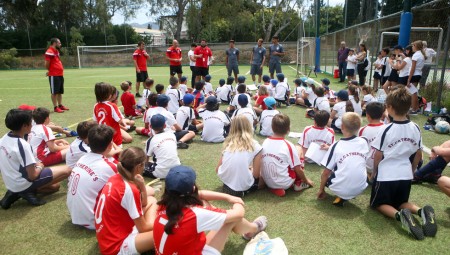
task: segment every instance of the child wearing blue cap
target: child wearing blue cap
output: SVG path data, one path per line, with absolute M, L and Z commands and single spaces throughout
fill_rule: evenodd
M 187 78 L 186 76 L 182 76 L 179 83 L 179 90 L 181 94 L 181 97 L 185 97 L 184 96 L 188 91 L 187 82 Z
M 204 90 L 203 90 L 205 95 L 212 95 L 214 92 L 213 87 L 211 83 L 212 76 L 208 74 L 208 75 L 205 76 L 205 81 Z
M 240 108 L 235 110 L 232 115 L 231 120 L 232 120 L 238 116 L 241 115 L 245 116 L 248 120 L 252 128 L 257 124 L 257 117 L 255 112 L 252 107 L 247 107 L 248 103 L 249 103 L 248 96 L 247 94 L 241 94 L 237 96 L 238 98 L 238 103 L 240 106 Z
M 157 214 L 153 231 L 153 236 L 156 250 L 158 254 L 220 254 L 223 250 L 228 237 L 232 231 L 248 240 L 252 238 L 267 227 L 267 217 L 261 216 L 250 222 L 244 218 L 244 203 L 241 198 L 236 197 L 222 193 L 203 190 L 199 191 L 196 182 L 196 174 L 192 168 L 185 166 L 178 166 L 171 169 L 165 181 L 165 190 L 161 200 L 158 203 Z M 231 204 L 232 208 L 227 210 L 213 207 L 207 200 L 219 200 L 227 202 Z M 204 232 L 209 231 L 207 235 Z
M 281 104 L 285 104 L 286 106 L 290 106 L 289 100 L 290 94 L 290 88 L 286 81 L 285 82 L 285 77 L 283 73 L 279 73 L 276 75 L 278 83 L 274 87 L 274 97 L 278 104 L 278 106 L 281 106 Z
M 276 105 L 276 100 L 272 97 L 268 97 L 264 99 L 264 102 L 267 107 L 267 109 L 262 111 L 259 119 L 260 127 L 260 135 L 265 136 L 271 136 L 273 135 L 272 124 L 272 120 L 274 116 L 280 113 L 279 111 L 275 109 Z
M 196 133 L 200 131 L 203 127 L 203 123 L 202 123 L 198 120 L 195 117 L 195 112 L 193 108 L 192 107 L 194 100 L 194 96 L 191 94 L 186 94 L 183 98 L 183 103 L 184 105 L 179 108 L 176 115 L 176 119 L 178 124 L 182 129 L 183 130 L 187 130 L 192 131 Z

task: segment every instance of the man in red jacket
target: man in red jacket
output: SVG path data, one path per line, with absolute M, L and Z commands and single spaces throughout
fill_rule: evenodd
M 145 44 L 142 40 L 138 42 L 138 46 L 137 48 L 133 54 L 133 59 L 136 71 L 136 97 L 141 97 L 140 93 L 139 95 L 140 82 L 145 82 L 148 77 L 147 68 L 147 60 L 149 57 L 145 49 Z
M 70 110 L 63 105 L 62 104 L 62 94 L 64 94 L 64 79 L 63 75 L 64 69 L 60 57 L 59 49 L 61 48 L 61 41 L 57 38 L 53 38 L 50 40 L 50 44 L 51 44 L 45 53 L 45 66 L 48 71 L 45 75 L 49 77 L 50 88 L 51 92 L 51 99 L 54 107 L 54 111 L 58 113 L 62 113 L 65 111 Z

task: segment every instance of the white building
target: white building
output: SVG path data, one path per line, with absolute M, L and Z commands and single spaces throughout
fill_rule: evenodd
M 156 46 L 164 46 L 166 42 L 166 36 L 163 31 L 159 30 L 149 29 L 143 28 L 133 27 L 134 31 L 143 37 L 149 37 L 152 43 L 151 45 Z

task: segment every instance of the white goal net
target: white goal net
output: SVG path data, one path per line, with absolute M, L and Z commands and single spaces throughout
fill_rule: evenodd
M 132 55 L 136 49 L 137 44 L 132 44 L 130 45 L 121 45 L 99 46 L 78 46 L 77 49 L 78 64 L 79 68 L 91 67 L 120 66 L 129 66 L 133 64 L 132 59 Z

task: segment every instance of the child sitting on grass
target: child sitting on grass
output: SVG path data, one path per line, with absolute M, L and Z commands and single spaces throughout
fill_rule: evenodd
M 303 91 L 302 92 L 302 97 L 297 100 L 297 104 L 303 106 L 307 107 L 311 107 L 314 101 L 317 97 L 314 92 L 315 88 L 316 88 L 314 79 L 309 78 L 306 80 L 307 88 Z
M 330 115 L 327 111 L 318 111 L 314 117 L 314 125 L 305 127 L 301 136 L 296 146 L 299 153 L 300 160 L 302 161 L 306 154 L 309 147 L 312 143 L 316 143 L 322 146 L 323 145 L 329 146 L 335 142 L 334 130 L 332 128 L 328 128 L 327 125 Z M 307 158 L 305 159 L 309 164 L 314 162 Z
M 203 123 L 195 118 L 195 113 L 192 107 L 194 99 L 194 96 L 191 94 L 186 94 L 183 98 L 183 103 L 184 105 L 179 108 L 176 115 L 176 120 L 178 124 L 182 129 L 183 130 L 188 130 L 197 133 L 203 128 Z
M 375 179 L 372 189 L 370 201 L 371 207 L 377 210 L 384 215 L 397 220 L 407 232 L 413 235 L 415 239 L 422 240 L 426 236 L 434 237 L 437 231 L 437 226 L 434 209 L 428 205 L 421 208 L 409 201 L 410 190 L 413 177 L 413 173 L 422 157 L 422 140 L 419 127 L 414 123 L 407 119 L 407 115 L 411 105 L 411 97 L 406 88 L 399 88 L 389 94 L 386 99 L 386 107 L 389 114 L 393 119 L 392 123 L 387 125 L 382 128 L 374 141 L 372 145 L 376 150 L 374 157 L 374 173 Z M 422 223 L 418 222 L 412 213 L 419 215 L 422 219 Z M 412 162 L 410 159 L 412 155 L 414 155 Z
M 169 103 L 167 109 L 169 112 L 175 115 L 177 112 L 182 102 L 182 98 L 181 93 L 178 88 L 179 87 L 179 83 L 178 78 L 174 77 L 169 78 L 170 86 L 167 90 L 165 94 L 170 98 Z
M 330 119 L 328 123 L 328 125 L 332 128 L 337 132 L 341 133 L 342 118 L 345 112 L 353 112 L 353 106 L 352 104 L 349 100 L 349 96 L 347 91 L 345 90 L 340 90 L 337 94 L 337 103 L 334 105 L 330 115 Z
M 204 95 L 205 94 L 206 96 L 213 95 L 214 89 L 213 91 L 213 87 L 211 83 L 212 76 L 208 74 L 208 75 L 205 76 Z
M 65 161 L 66 155 L 69 147 L 69 143 L 62 139 L 56 140 L 55 136 L 50 128 L 46 126 L 50 121 L 50 112 L 47 108 L 39 107 L 33 111 L 32 115 L 36 125 L 33 126 L 28 136 L 28 140 L 34 152 L 35 157 L 45 166 L 55 165 Z
M 158 204 L 156 220 L 150 222 L 155 222 L 153 233 L 155 248 L 158 254 L 220 254 L 223 250 L 231 232 L 234 232 L 247 240 L 251 239 L 267 227 L 267 217 L 261 216 L 250 222 L 244 218 L 245 211 L 243 199 L 222 193 L 204 190 L 199 190 L 196 184 L 196 174 L 192 168 L 185 166 L 178 166 L 171 169 L 165 181 L 165 189 L 161 199 Z M 226 210 L 214 207 L 210 203 L 211 200 L 222 201 L 227 202 L 231 205 L 231 209 Z
M 252 108 L 251 101 L 251 96 L 246 93 L 246 88 L 247 88 L 245 84 L 239 84 L 237 87 L 237 93 L 233 98 L 228 109 L 229 114 L 230 118 L 233 114 L 235 110 L 242 108 L 239 104 L 238 99 L 241 94 L 246 96 L 248 98 L 248 102 L 249 102 L 246 107 L 251 108 Z
M 268 97 L 269 95 L 269 93 L 266 86 L 261 85 L 258 89 L 258 93 L 255 104 L 253 108 L 253 109 L 258 116 L 260 116 L 261 112 L 267 109 L 267 107 L 264 102 L 264 99 Z
M 170 168 L 175 166 L 180 165 L 180 161 L 178 157 L 177 148 L 177 141 L 174 133 L 169 131 L 165 131 L 166 123 L 166 118 L 160 114 L 156 114 L 152 116 L 150 124 L 155 134 L 147 140 L 146 145 L 146 149 L 147 159 L 145 167 L 144 176 L 152 178 L 165 178 Z M 150 157 L 153 162 L 149 162 Z
M 450 160 L 450 140 L 449 140 L 438 146 L 434 146 L 431 150 L 430 161 L 426 165 L 422 167 L 414 173 L 414 177 L 413 184 L 424 182 L 435 183 L 439 184 L 438 180 L 440 180 L 443 171 L 446 167 Z M 441 180 L 441 184 L 447 177 Z M 439 185 L 441 188 L 442 189 L 441 185 Z
M 158 84 L 155 86 L 155 90 L 158 95 L 164 94 L 165 92 L 165 88 L 163 84 Z
M 356 136 L 361 126 L 361 119 L 359 115 L 355 113 L 345 113 L 342 119 L 342 126 L 343 138 L 333 144 L 328 150 L 321 163 L 325 168 L 322 173 L 321 178 L 321 182 L 319 192 L 317 195 L 318 199 L 324 199 L 326 195 L 325 190 L 326 186 L 337 196 L 332 205 L 342 206 L 345 201 L 352 199 L 362 193 L 367 186 L 366 160 L 369 150 L 369 146 L 367 140 Z
M 221 92 L 224 88 L 222 87 L 225 85 L 225 81 L 224 79 L 220 79 L 219 81 L 219 85 L 215 90 L 213 94 L 215 95 L 213 96 L 219 97 L 221 93 Z
M 277 76 L 278 83 L 276 84 L 274 92 L 274 97 L 278 104 L 278 106 L 281 106 L 281 104 L 286 104 L 284 105 L 289 106 L 290 105 L 289 100 L 290 94 L 290 90 L 289 86 L 286 81 L 285 83 L 285 78 L 284 74 L 280 73 L 279 73 L 275 76 Z
M 257 123 L 257 118 L 256 114 L 253 109 L 254 108 L 248 108 L 247 106 L 249 102 L 248 100 L 248 96 L 245 94 L 241 94 L 239 95 L 238 96 L 238 104 L 240 105 L 240 109 L 235 110 L 231 118 L 232 122 L 237 116 L 242 115 L 246 117 L 253 129 Z
M 180 82 L 179 85 L 179 90 L 181 94 L 181 98 L 184 97 L 185 94 L 189 92 L 188 90 L 187 83 L 187 78 L 186 76 L 182 76 L 179 82 Z
M 361 89 L 363 95 L 363 99 L 361 103 L 362 110 L 363 112 L 363 116 L 365 115 L 365 111 L 367 104 L 373 102 L 377 102 L 377 100 L 374 96 L 372 90 L 372 88 L 366 85 L 364 85 Z
M 230 103 L 235 93 L 235 89 L 232 84 L 234 83 L 234 78 L 230 76 L 229 78 L 228 76 L 226 83 L 222 88 L 220 91 L 220 93 L 217 93 L 217 97 L 220 101 L 221 103 L 228 104 Z
M 120 86 L 123 92 L 120 99 L 122 104 L 124 108 L 125 117 L 130 118 L 142 117 L 142 113 L 140 111 L 137 107 L 136 103 L 135 98 L 132 92 L 131 93 L 132 88 L 128 82 L 124 81 L 125 82 L 122 82 Z
M 76 163 L 82 156 L 91 151 L 88 140 L 88 134 L 89 130 L 99 125 L 94 121 L 82 121 L 77 126 L 77 130 L 78 136 L 70 145 L 69 150 L 66 156 L 66 163 L 70 168 L 74 168 Z
M 384 123 L 381 120 L 385 109 L 383 104 L 376 102 L 372 102 L 366 105 L 366 118 L 368 123 L 369 124 L 361 128 L 358 135 L 365 138 L 368 142 L 370 147 L 370 151 L 367 157 L 366 164 L 368 175 L 368 179 L 370 183 L 372 181 L 373 163 L 375 150 L 372 146 L 374 141 L 378 135 L 379 131 L 384 127 Z
M 1 207 L 6 210 L 15 202 L 21 198 L 27 201 L 34 206 L 39 206 L 45 204 L 46 202 L 36 197 L 36 193 L 49 193 L 58 191 L 60 186 L 60 182 L 67 178 L 71 173 L 71 169 L 65 165 L 48 168 L 44 168 L 43 164 L 35 160 L 32 148 L 24 139 L 25 134 L 30 134 L 32 126 L 32 117 L 31 112 L 17 109 L 12 109 L 7 113 L 4 124 L 11 131 L 0 138 L 0 162 L 2 179 L 7 190 L 5 195 L 0 202 Z
M 305 91 L 307 87 L 306 81 L 307 79 L 307 77 L 303 77 L 294 80 L 294 84 L 296 85 L 294 96 L 296 96 L 293 98 L 296 105 L 302 105 L 303 103 L 302 94 L 303 96 L 303 91 Z
M 312 104 L 313 109 L 307 110 L 306 115 L 306 117 L 311 117 L 313 118 L 318 111 L 322 111 L 322 110 L 327 112 L 330 113 L 330 104 L 327 98 L 325 96 L 324 98 L 325 89 L 322 87 L 320 86 L 315 88 L 314 92 L 317 97 L 313 102 L 313 106 Z
M 257 141 L 253 139 L 253 132 L 252 127 L 245 117 L 241 115 L 234 117 L 231 123 L 230 132 L 224 143 L 224 151 L 222 152 L 222 156 L 216 169 L 218 176 L 223 183 L 223 192 L 234 196 L 241 197 L 249 193 L 258 189 L 261 166 L 261 155 L 262 147 Z
M 267 107 L 267 109 L 262 111 L 262 112 L 259 118 L 260 127 L 260 131 L 259 134 L 263 136 L 271 136 L 273 135 L 272 124 L 272 120 L 274 116 L 280 113 L 279 111 L 275 109 L 276 107 L 276 100 L 272 97 L 268 97 L 264 99 L 264 102 Z
M 89 144 L 91 151 L 80 158 L 73 169 L 68 182 L 67 205 L 73 224 L 79 225 L 92 230 L 95 229 L 94 208 L 98 194 L 111 176 L 115 175 L 117 172 L 116 166 L 117 162 L 115 159 L 108 157 L 113 147 L 112 141 L 114 132 L 112 128 L 105 125 L 99 125 L 91 129 L 88 133 Z
M 150 119 L 153 114 L 153 110 L 157 107 L 157 100 L 158 94 L 152 93 L 154 94 L 150 94 L 147 100 L 148 102 L 148 108 L 143 115 L 144 127 L 137 127 L 136 129 L 136 133 L 139 135 L 147 136 L 151 136 Z
M 144 82 L 144 88 L 142 96 L 138 101 L 137 104 L 137 108 L 142 112 L 144 112 L 147 108 L 147 100 L 150 95 L 152 92 L 151 90 L 154 84 L 154 80 L 149 78 Z
M 205 109 L 203 109 L 198 113 L 203 120 L 203 124 L 202 139 L 204 142 L 219 143 L 223 142 L 228 133 L 230 123 L 230 119 L 225 113 L 219 110 L 219 106 L 217 98 L 213 96 L 209 96 L 206 100 Z
M 353 106 L 353 111 L 361 116 L 362 116 L 362 109 L 360 100 L 359 95 L 359 88 L 355 85 L 352 85 L 348 86 L 348 97 Z
M 334 106 L 336 102 L 336 98 L 335 91 L 334 91 L 329 87 L 331 86 L 324 86 L 325 91 L 324 95 L 326 99 L 327 98 L 329 102 L 330 106 Z
M 131 143 L 133 139 L 131 135 L 127 133 L 135 130 L 136 126 L 135 125 L 135 121 L 132 119 L 135 117 L 125 118 L 123 114 L 119 111 L 120 114 L 123 121 L 120 125 L 122 140 L 122 144 Z M 118 90 L 117 90 L 115 86 L 111 86 L 111 93 L 109 101 L 117 106 L 118 106 L 118 98 L 120 94 Z
M 289 141 L 285 140 L 285 136 L 290 132 L 290 120 L 288 116 L 283 114 L 276 114 L 272 120 L 272 127 L 274 135 L 266 139 L 263 144 L 262 161 L 262 166 L 261 175 L 265 183 L 273 194 L 281 197 L 285 195 L 285 191 L 291 187 L 293 187 L 295 191 L 301 191 L 310 187 L 313 186 L 313 182 L 306 177 L 299 156 L 295 150 L 295 146 Z

